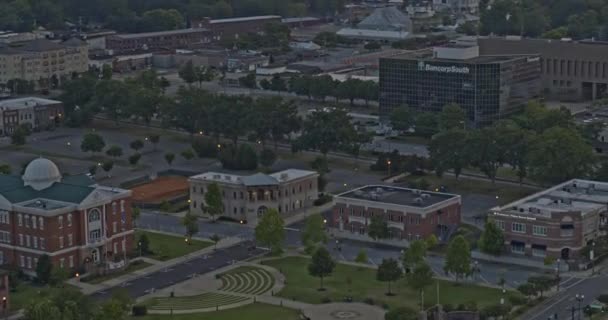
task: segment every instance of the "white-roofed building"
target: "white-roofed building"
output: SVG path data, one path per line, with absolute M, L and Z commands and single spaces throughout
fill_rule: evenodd
M 397 8 L 393 6 L 377 8 L 375 11 L 359 23 L 356 28 L 343 28 L 335 34 L 345 37 L 363 40 L 386 41 L 396 41 L 403 40 L 411 36 L 413 29 L 412 21 L 408 15 Z
M 606 217 L 608 210 L 608 183 L 604 182 L 574 179 L 500 207 L 492 208 L 490 217 L 504 233 L 506 251 L 511 253 L 543 258 L 547 256 L 568 260 L 575 258 L 582 258 L 580 252 L 587 246 L 591 246 L 600 235 L 601 228 L 606 224 Z
M 223 213 L 221 217 L 232 220 L 257 226 L 258 218 L 269 209 L 276 209 L 279 213 L 287 215 L 312 206 L 314 201 L 318 198 L 318 173 L 313 171 L 294 169 L 288 169 L 271 174 L 258 173 L 246 176 L 214 172 L 209 172 L 189 177 L 190 191 L 190 211 L 198 215 L 207 216 L 204 210 L 205 206 L 205 195 L 210 184 L 216 183 L 221 190 L 224 207 Z

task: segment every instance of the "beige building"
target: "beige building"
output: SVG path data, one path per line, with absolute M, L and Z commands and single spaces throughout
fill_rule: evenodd
M 289 169 L 268 175 L 261 173 L 245 176 L 213 172 L 209 172 L 190 177 L 189 181 L 190 187 L 190 209 L 193 213 L 204 216 L 205 194 L 210 184 L 217 183 L 221 189 L 224 208 L 222 217 L 256 226 L 259 217 L 271 208 L 279 211 L 283 216 L 311 206 L 318 196 L 318 172 L 294 169 Z
M 88 71 L 88 50 L 86 42 L 73 38 L 61 43 L 54 42 L 46 39 L 39 39 L 26 42 L 19 46 L 0 45 L 0 85 L 5 85 L 11 80 L 17 80 L 34 81 L 37 87 L 58 86 L 63 78 L 69 78 L 75 73 L 82 73 Z

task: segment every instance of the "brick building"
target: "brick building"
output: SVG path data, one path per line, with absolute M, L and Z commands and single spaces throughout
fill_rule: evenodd
M 500 207 L 492 208 L 490 217 L 499 228 L 503 230 L 506 251 L 510 253 L 542 258 L 549 256 L 566 260 L 580 257 L 580 252 L 585 246 L 590 245 L 600 234 L 600 227 L 605 225 L 608 199 L 608 183 L 602 182 L 574 179 Z
M 42 255 L 49 255 L 54 265 L 73 271 L 82 266 L 87 270 L 109 270 L 119 268 L 125 264 L 127 251 L 133 247 L 133 231 L 131 218 L 130 191 L 97 185 L 87 175 L 62 176 L 56 165 L 48 159 L 38 158 L 29 163 L 22 176 L 0 175 L 0 264 L 19 267 L 27 274 L 34 274 L 38 258 Z
M 45 129 L 49 129 L 54 127 L 62 120 L 64 109 L 63 103 L 60 101 L 34 97 L 27 97 L 21 98 L 5 100 L 0 101 L 0 136 L 5 135 L 11 135 L 17 127 L 24 125 L 34 130 Z
M 335 204 L 332 213 L 331 226 L 341 231 L 364 235 L 368 233 L 368 227 L 371 217 L 379 215 L 387 222 L 391 239 L 408 241 L 424 239 L 433 234 L 437 236 L 441 241 L 446 241 L 457 228 L 461 221 L 461 197 L 457 195 L 381 185 L 369 185 L 340 194 L 334 198 Z
M 263 16 L 242 17 L 221 19 L 211 19 L 207 18 L 197 21 L 193 21 L 192 24 L 193 28 L 204 28 L 210 30 L 214 41 L 220 41 L 227 38 L 238 38 L 242 35 L 248 33 L 258 33 L 263 31 L 266 24 L 271 23 L 281 23 L 282 19 L 281 16 L 275 15 L 267 15 Z
M 187 48 L 191 45 L 211 42 L 211 34 L 208 29 L 202 28 L 185 29 L 164 31 L 143 33 L 123 34 L 111 35 L 106 38 L 106 48 L 113 51 L 114 54 L 121 54 L 131 52 L 137 52 L 143 50 L 157 50 Z
M 280 213 L 286 215 L 312 206 L 318 195 L 318 172 L 294 169 L 289 169 L 268 175 L 260 173 L 248 176 L 242 176 L 210 172 L 190 177 L 190 209 L 193 213 L 204 215 L 203 209 L 205 204 L 204 196 L 210 184 L 216 183 L 222 192 L 224 208 L 222 217 L 253 225 L 257 225 L 258 218 L 269 209 L 276 209 Z

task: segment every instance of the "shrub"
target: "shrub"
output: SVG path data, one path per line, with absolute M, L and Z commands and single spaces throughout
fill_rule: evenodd
M 147 315 L 147 307 L 144 305 L 134 305 L 132 308 L 132 312 L 133 316 L 143 316 Z
M 321 303 L 330 303 L 332 302 L 330 298 L 328 297 L 324 297 L 321 299 Z
M 320 206 L 325 204 L 331 202 L 333 199 L 332 195 L 328 194 L 322 194 L 318 199 L 314 200 L 313 204 L 316 206 Z
M 217 156 L 218 151 L 217 146 L 214 142 L 209 139 L 205 138 L 197 138 L 192 143 L 192 148 L 195 152 L 199 158 L 213 158 Z
M 513 295 L 508 297 L 508 301 L 513 305 L 523 305 L 527 303 L 527 299 L 525 297 L 518 295 Z
M 132 165 L 136 165 L 140 159 L 141 158 L 141 154 L 140 153 L 136 153 L 132 155 L 128 158 L 129 163 Z
M 600 294 L 602 295 L 598 296 L 597 300 L 600 302 L 604 303 L 608 303 L 608 294 Z
M 414 320 L 418 319 L 418 315 L 417 311 L 414 310 L 406 307 L 400 307 L 388 311 L 385 315 L 385 320 Z
M 370 305 L 374 305 L 375 303 L 375 301 L 371 298 L 367 297 L 369 298 L 366 298 L 362 301 L 365 303 Z

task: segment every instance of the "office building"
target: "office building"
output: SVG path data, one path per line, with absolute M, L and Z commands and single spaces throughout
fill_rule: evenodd
M 380 185 L 369 185 L 337 195 L 334 199 L 335 204 L 332 210 L 332 219 L 330 223 L 333 228 L 346 233 L 357 234 L 361 236 L 367 235 L 370 222 L 372 217 L 379 216 L 387 223 L 389 230 L 389 238 L 395 240 L 402 240 L 407 242 L 421 239 L 425 239 L 431 235 L 435 235 L 442 241 L 447 241 L 460 224 L 461 220 L 461 199 L 459 195 Z
M 36 88 L 58 87 L 64 79 L 72 78 L 75 75 L 88 71 L 88 50 L 86 42 L 73 38 L 63 42 L 59 43 L 44 39 L 39 39 L 25 42 L 18 45 L 6 45 L 0 44 L 0 85 L 8 85 L 10 80 L 24 80 L 29 82 L 33 82 Z
M 21 98 L 5 100 L 0 100 L 0 136 L 11 135 L 15 129 L 22 125 L 26 126 L 32 130 L 37 130 L 52 129 L 60 123 L 64 113 L 63 103 L 59 101 L 34 97 Z
M 99 186 L 86 175 L 63 176 L 55 164 L 48 159 L 38 158 L 28 164 L 22 176 L 0 175 L 0 264 L 8 264 L 19 268 L 29 275 L 35 275 L 36 265 L 40 256 L 49 255 L 54 266 L 72 270 L 83 267 L 89 272 L 117 269 L 125 265 L 127 252 L 133 247 L 133 231 L 131 218 L 130 191 L 116 188 Z
M 204 216 L 205 195 L 210 184 L 214 183 L 218 185 L 222 193 L 224 207 L 222 217 L 256 226 L 259 219 L 268 209 L 275 209 L 284 216 L 313 206 L 313 202 L 318 198 L 318 172 L 294 169 L 289 169 L 268 175 L 259 173 L 247 176 L 210 172 L 190 177 L 190 212 Z
M 481 54 L 487 55 L 506 54 L 540 54 L 541 76 L 543 93 L 547 98 L 565 101 L 588 101 L 608 97 L 608 42 L 586 40 L 582 41 L 573 41 L 569 39 L 560 40 L 538 39 L 523 39 L 519 37 L 483 37 L 478 39 Z
M 394 109 L 403 106 L 407 106 L 419 112 L 440 112 L 445 105 L 456 103 L 466 112 L 469 122 L 476 126 L 485 125 L 510 115 L 519 110 L 530 100 L 540 96 L 540 59 L 538 55 L 480 55 L 478 46 L 474 43 L 460 42 L 453 42 L 443 46 L 411 52 L 400 55 L 380 59 L 380 116 L 387 119 Z
M 510 253 L 541 258 L 548 256 L 565 260 L 578 258 L 584 247 L 592 244 L 595 239 L 600 236 L 600 228 L 605 225 L 606 220 L 608 197 L 608 183 L 603 182 L 574 179 L 500 207 L 493 208 L 490 213 L 490 218 L 503 232 L 505 239 L 505 250 Z
M 110 35 L 106 37 L 105 44 L 106 49 L 111 50 L 113 54 L 122 54 L 132 52 L 163 50 L 169 50 L 173 49 L 186 48 L 192 45 L 207 43 L 211 42 L 211 35 L 209 30 L 202 28 L 193 28 L 189 29 L 184 29 L 144 33 L 122 34 Z

